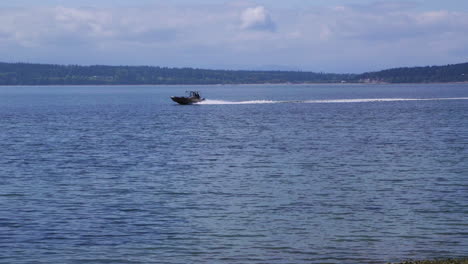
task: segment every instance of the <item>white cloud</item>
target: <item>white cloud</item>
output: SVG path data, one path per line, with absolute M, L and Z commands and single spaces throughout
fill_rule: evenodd
M 241 28 L 244 29 L 258 30 L 269 31 L 275 31 L 276 26 L 267 10 L 262 6 L 258 6 L 256 7 L 248 8 L 243 11 L 241 15 Z
M 456 12 L 450 12 L 443 10 L 442 11 L 438 11 L 426 12 L 419 14 L 415 17 L 416 21 L 421 24 L 434 24 L 439 23 L 450 20 L 451 17 L 456 16 Z
M 427 38 L 437 40 L 439 36 L 445 32 L 458 32 L 462 35 L 468 25 L 468 13 L 461 13 L 444 11 L 430 12 L 417 12 L 403 11 L 383 13 L 379 13 L 374 10 L 359 11 L 357 10 L 350 10 L 344 13 L 341 13 L 342 17 L 336 17 L 332 24 L 332 30 L 335 34 L 345 38 L 352 38 L 357 40 L 374 42 L 379 41 L 401 41 L 407 39 L 416 39 Z
M 328 26 L 324 25 L 321 30 L 319 36 L 321 40 L 327 40 L 331 37 L 333 33 L 332 32 Z

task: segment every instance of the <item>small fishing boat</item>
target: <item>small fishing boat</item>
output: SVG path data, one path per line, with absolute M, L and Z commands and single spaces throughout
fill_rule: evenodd
M 188 91 L 185 93 L 188 93 L 188 96 L 181 97 L 175 96 L 171 96 L 171 98 L 173 101 L 178 103 L 182 105 L 187 105 L 201 102 L 205 100 L 205 98 L 202 98 L 199 93 L 198 91 Z

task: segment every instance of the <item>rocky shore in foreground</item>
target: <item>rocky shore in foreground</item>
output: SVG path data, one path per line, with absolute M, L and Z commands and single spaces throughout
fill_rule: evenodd
M 434 260 L 411 260 L 403 262 L 393 264 L 468 264 L 468 258 L 465 258 L 461 259 L 452 259 Z

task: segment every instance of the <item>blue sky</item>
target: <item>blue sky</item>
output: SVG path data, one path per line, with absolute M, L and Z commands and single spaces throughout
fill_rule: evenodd
M 468 0 L 406 0 L 392 1 L 356 0 L 290 0 L 286 1 L 264 0 L 236 0 L 232 1 L 212 0 L 173 0 L 169 1 L 151 0 L 11 0 L 0 2 L 0 61 L 72 64 L 147 65 L 175 67 L 190 67 L 224 69 L 288 69 L 333 72 L 362 72 L 402 66 L 439 65 L 468 61 Z

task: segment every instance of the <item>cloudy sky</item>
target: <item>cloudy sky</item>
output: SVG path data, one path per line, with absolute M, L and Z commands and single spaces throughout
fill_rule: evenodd
M 70 64 L 147 65 L 175 67 L 189 67 L 223 69 L 286 69 L 331 72 L 362 72 L 402 66 L 441 65 L 453 63 L 468 62 L 468 0 L 400 0 L 396 1 L 350 0 L 173 0 L 1 0 L 0 5 L 0 61 Z

